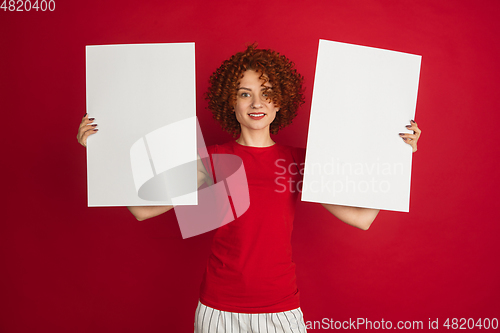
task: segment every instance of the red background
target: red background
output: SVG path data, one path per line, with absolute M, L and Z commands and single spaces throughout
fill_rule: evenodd
M 320 38 L 423 55 L 416 119 L 423 132 L 413 163 L 410 213 L 381 212 L 368 232 L 344 225 L 317 204 L 299 202 L 292 239 L 305 320 L 364 318 L 374 321 L 422 320 L 427 328 L 428 319 L 473 318 L 500 317 L 500 293 L 498 193 L 498 101 L 500 1 L 470 1 L 265 1 L 148 1 L 56 1 L 56 12 L 0 12 L 2 143 L 2 215 L 0 227 L 0 332 L 192 332 L 194 312 L 212 233 L 183 241 L 173 213 L 138 223 L 125 208 L 87 208 L 85 150 L 76 141 L 77 126 L 85 112 L 85 44 L 196 42 L 197 90 L 198 115 L 207 144 L 222 143 L 230 139 L 209 116 L 203 96 L 209 76 L 222 61 L 251 42 L 258 41 L 260 47 L 274 49 L 290 57 L 305 77 L 306 101 L 293 125 L 275 137 L 278 142 L 305 147 L 318 42 Z

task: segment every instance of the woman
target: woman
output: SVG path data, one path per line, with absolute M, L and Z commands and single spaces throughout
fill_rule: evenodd
M 248 181 L 250 206 L 246 212 L 234 221 L 218 228 L 214 236 L 211 253 L 203 280 L 195 320 L 195 332 L 268 332 L 306 332 L 305 325 L 299 303 L 299 292 L 296 284 L 295 265 L 292 260 L 291 239 L 295 206 L 298 192 L 291 189 L 285 190 L 275 181 L 278 174 L 291 180 L 296 184 L 300 182 L 302 171 L 287 167 L 284 175 L 282 165 L 298 167 L 304 162 L 305 150 L 281 145 L 274 142 L 270 136 L 291 123 L 303 101 L 302 78 L 290 60 L 274 51 L 258 49 L 252 44 L 243 52 L 237 53 L 219 67 L 210 78 L 210 86 L 206 96 L 209 102 L 209 108 L 223 129 L 234 135 L 237 139 L 222 145 L 215 145 L 207 148 L 209 154 L 234 154 L 242 159 Z M 380 210 L 325 204 L 321 204 L 341 221 L 364 230 L 368 229 Z M 173 206 L 151 206 L 147 207 L 127 207 L 139 221 L 159 215 L 169 210 Z M 97 131 L 92 119 L 85 116 L 82 121 L 77 138 L 84 147 L 87 137 Z M 413 130 L 415 134 L 400 134 L 403 140 L 412 146 L 414 152 L 421 132 L 413 120 L 407 128 Z M 200 168 L 198 179 L 199 186 L 205 182 L 210 183 L 208 173 Z M 204 169 L 211 169 L 208 164 Z

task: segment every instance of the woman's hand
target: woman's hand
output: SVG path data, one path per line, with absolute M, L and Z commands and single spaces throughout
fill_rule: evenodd
M 413 120 L 411 120 L 411 124 L 406 126 L 409 130 L 413 130 L 413 134 L 402 133 L 398 133 L 404 141 L 411 146 L 412 146 L 413 152 L 413 153 L 417 151 L 417 143 L 419 138 L 421 134 L 421 130 L 418 128 L 417 123 Z
M 88 136 L 94 134 L 99 130 L 96 128 L 97 124 L 91 124 L 94 122 L 94 118 L 88 118 L 88 114 L 85 114 L 85 115 L 82 120 L 78 130 L 77 139 L 79 143 L 85 147 L 86 147 L 86 144 Z

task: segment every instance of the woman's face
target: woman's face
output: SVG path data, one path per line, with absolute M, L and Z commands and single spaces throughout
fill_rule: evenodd
M 247 70 L 244 74 L 241 80 L 237 94 L 236 103 L 234 109 L 238 122 L 240 123 L 242 132 L 247 130 L 256 131 L 267 131 L 269 134 L 269 126 L 276 117 L 276 113 L 279 109 L 272 101 L 271 97 L 272 91 L 272 85 L 267 81 L 263 87 L 264 80 L 259 79 L 260 74 L 252 70 Z

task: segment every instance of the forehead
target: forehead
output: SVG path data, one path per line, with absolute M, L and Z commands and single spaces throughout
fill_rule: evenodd
M 243 73 L 243 76 L 240 81 L 240 86 L 253 86 L 251 85 L 258 86 L 262 86 L 265 80 L 261 79 L 260 78 L 261 74 L 253 70 L 248 70 Z M 272 86 L 268 80 L 264 85 L 264 86 L 268 87 Z M 262 76 L 267 78 L 267 74 L 262 74 L 264 75 Z

